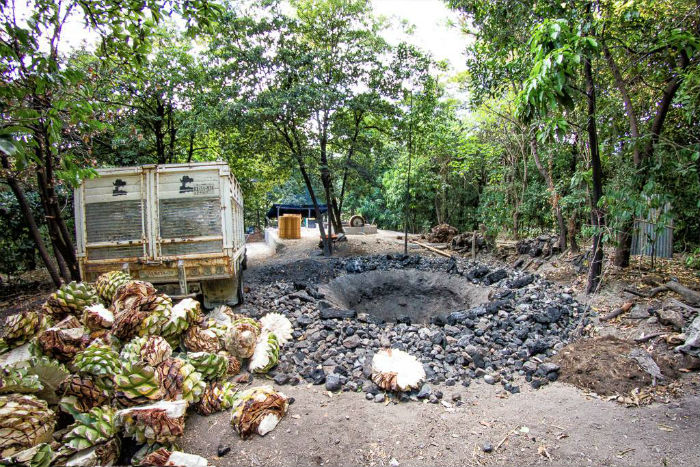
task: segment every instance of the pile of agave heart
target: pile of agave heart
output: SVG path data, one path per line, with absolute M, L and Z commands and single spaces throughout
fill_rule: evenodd
M 128 436 L 144 446 L 128 461 L 133 465 L 207 465 L 207 459 L 178 451 L 173 443 L 182 435 L 188 408 L 204 415 L 230 409 L 232 427 L 243 438 L 271 431 L 287 411 L 288 399 L 268 386 L 239 390 L 231 380 L 245 365 L 250 372 L 265 373 L 277 364 L 280 349 L 292 336 L 292 326 L 286 316 L 270 312 L 258 320 L 234 313 L 229 307 L 220 307 L 206 315 L 196 300 L 185 299 L 175 304 L 150 283 L 134 280 L 125 272 L 113 271 L 101 275 L 94 284 L 70 282 L 54 292 L 40 310 L 27 311 L 7 317 L 0 325 L 0 465 L 23 465 L 34 467 L 53 465 L 110 465 L 120 460 L 121 439 Z M 57 419 L 61 418 L 72 417 L 72 424 L 57 430 Z

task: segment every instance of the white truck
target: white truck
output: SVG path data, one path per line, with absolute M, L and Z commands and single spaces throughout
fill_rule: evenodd
M 86 180 L 74 191 L 77 254 L 83 280 L 92 281 L 101 273 L 117 269 L 128 271 L 133 278 L 157 284 L 159 289 L 175 297 L 193 296 L 202 293 L 206 308 L 221 304 L 233 305 L 242 302 L 241 280 L 246 264 L 242 190 L 225 161 L 98 169 L 98 177 Z

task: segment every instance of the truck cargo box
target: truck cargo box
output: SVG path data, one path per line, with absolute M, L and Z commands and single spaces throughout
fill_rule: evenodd
M 239 302 L 241 271 L 245 258 L 245 241 L 243 221 L 243 201 L 240 186 L 224 161 L 203 163 L 155 165 L 132 167 L 98 169 L 99 177 L 84 181 L 75 191 L 76 245 L 82 277 L 89 282 L 104 272 L 116 269 L 127 269 L 134 278 L 160 284 L 160 288 L 176 295 L 190 295 L 203 292 L 206 306 L 224 303 L 233 304 Z

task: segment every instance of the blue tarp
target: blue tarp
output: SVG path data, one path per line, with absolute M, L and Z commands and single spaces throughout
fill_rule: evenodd
M 313 204 L 298 205 L 278 204 L 273 204 L 269 211 L 266 213 L 267 218 L 272 219 L 284 214 L 300 214 L 304 218 L 315 218 L 316 216 L 315 210 Z M 325 214 L 327 211 L 327 205 L 323 204 L 319 204 L 319 210 L 321 214 Z

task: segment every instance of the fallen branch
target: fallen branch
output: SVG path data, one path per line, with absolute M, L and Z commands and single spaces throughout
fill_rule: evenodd
M 648 342 L 648 341 L 657 337 L 664 336 L 667 334 L 663 332 L 655 332 L 648 335 L 639 337 L 634 339 L 636 343 L 641 343 Z
M 605 321 L 610 320 L 628 311 L 634 306 L 634 302 L 630 301 L 625 303 L 620 307 L 607 314 L 600 317 L 600 321 Z
M 648 292 L 644 292 L 629 288 L 623 288 L 623 291 L 627 292 L 634 295 L 644 298 L 652 298 L 664 291 L 666 291 L 669 289 L 667 287 L 662 285 L 663 286 L 656 287 Z
M 503 444 L 511 434 L 515 433 L 517 430 L 517 428 L 514 428 L 514 429 L 508 432 L 505 436 L 496 446 L 494 450 L 494 452 L 498 450 Z
M 628 288 L 623 288 L 623 291 L 642 298 L 648 298 L 648 297 L 645 293 L 638 291 L 634 289 Z
M 674 298 L 672 298 L 668 300 L 667 305 L 672 306 L 676 306 L 684 309 L 691 312 L 700 312 L 700 308 L 696 308 L 686 304 Z
M 421 247 L 438 254 L 452 259 L 452 255 L 443 251 L 437 249 L 417 241 L 413 241 L 410 243 L 413 243 Z
M 700 305 L 700 293 L 681 285 L 680 283 L 674 281 L 670 281 L 665 284 L 666 288 L 680 295 L 687 302 L 692 306 L 696 306 Z

